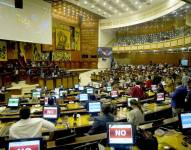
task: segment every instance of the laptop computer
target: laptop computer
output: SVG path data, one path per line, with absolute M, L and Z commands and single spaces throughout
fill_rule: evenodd
M 15 113 L 19 111 L 19 105 L 20 99 L 18 98 L 9 98 L 8 101 L 7 105 L 8 109 L 7 107 L 6 112 L 14 112 Z
M 42 150 L 44 149 L 43 145 L 43 141 L 42 138 L 26 138 L 28 139 L 23 139 L 9 140 L 6 146 L 6 150 Z

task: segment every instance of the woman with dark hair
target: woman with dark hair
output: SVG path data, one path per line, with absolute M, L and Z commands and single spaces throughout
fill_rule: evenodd
M 133 98 L 130 102 L 130 104 L 132 108 L 133 109 L 129 112 L 128 113 L 127 117 L 127 121 L 131 123 L 136 126 L 144 122 L 144 115 L 143 111 L 139 102 L 134 99 Z

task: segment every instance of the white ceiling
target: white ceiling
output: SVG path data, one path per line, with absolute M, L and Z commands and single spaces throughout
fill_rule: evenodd
M 107 19 L 110 18 L 121 17 L 129 15 L 136 13 L 140 13 L 159 5 L 163 3 L 169 1 L 173 1 L 171 0 L 65 0 L 67 1 L 74 4 L 86 9 Z

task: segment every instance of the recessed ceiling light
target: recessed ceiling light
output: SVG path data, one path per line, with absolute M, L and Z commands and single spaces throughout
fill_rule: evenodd
M 91 8 L 94 8 L 96 6 L 92 5 L 91 4 Z
M 104 7 L 107 3 L 105 2 L 103 3 Z
M 98 10 L 99 11 L 101 11 L 99 7 Z
M 142 5 L 138 5 L 140 6 L 137 8 L 141 9 L 142 7 Z
M 119 16 L 121 16 L 121 13 L 119 13 Z
M 123 2 L 121 5 L 122 9 L 124 6 Z
M 138 1 L 136 1 L 135 4 L 138 4 Z
M 117 10 L 113 11 L 116 13 L 119 11 Z
M 126 8 L 126 12 L 127 11 L 130 9 Z
M 112 9 L 112 6 L 110 6 L 109 9 Z
M 116 0 L 116 3 L 119 3 L 119 0 Z
M 84 1 L 84 4 L 87 4 L 87 1 Z

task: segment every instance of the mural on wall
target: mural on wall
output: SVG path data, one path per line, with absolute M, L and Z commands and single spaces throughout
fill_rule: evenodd
M 32 47 L 32 51 L 33 59 L 31 60 L 36 61 L 40 61 L 41 59 L 41 45 L 39 44 L 33 44 Z
M 7 59 L 18 59 L 18 44 L 16 42 L 12 41 L 7 41 Z
M 53 60 L 56 61 L 71 61 L 71 53 L 70 52 L 58 51 L 54 51 L 53 54 Z
M 6 41 L 0 41 L 0 61 L 7 61 L 7 45 Z
M 80 28 L 75 28 L 75 50 L 80 50 Z
M 56 29 L 56 49 L 59 50 L 70 50 L 70 31 L 61 29 Z
M 26 59 L 32 59 L 32 44 L 31 43 L 27 43 L 21 42 L 19 43 L 20 47 L 19 45 L 20 49 L 20 54 L 19 55 L 23 57 L 24 57 L 25 63 L 26 61 Z

